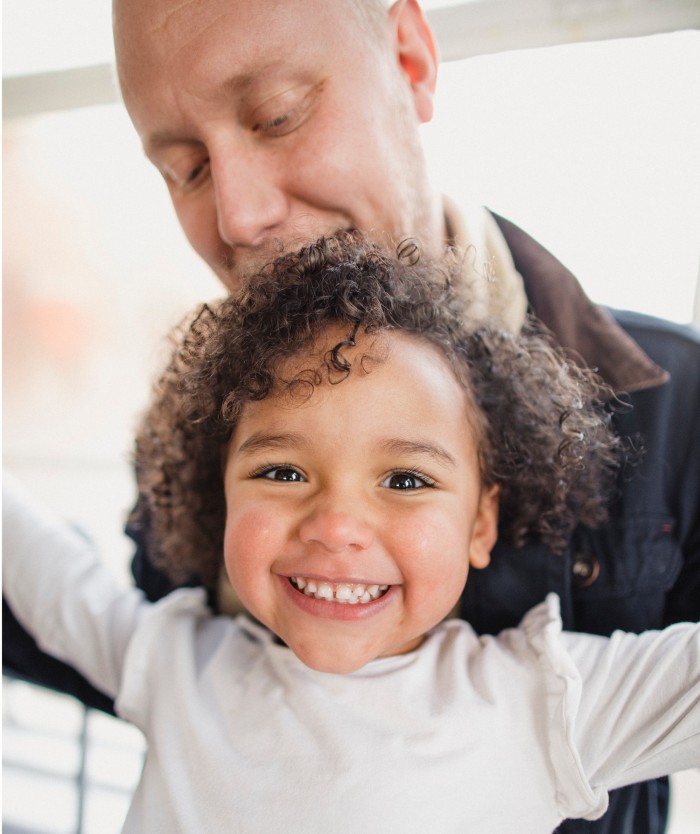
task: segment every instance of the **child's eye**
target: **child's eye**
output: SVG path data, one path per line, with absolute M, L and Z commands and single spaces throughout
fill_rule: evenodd
M 390 474 L 381 482 L 380 486 L 395 490 L 416 490 L 434 486 L 436 483 L 426 476 L 412 471 L 398 471 Z
M 290 466 L 266 466 L 265 468 L 252 474 L 251 478 L 264 478 L 270 480 L 286 482 L 304 482 L 306 479 L 298 470 Z

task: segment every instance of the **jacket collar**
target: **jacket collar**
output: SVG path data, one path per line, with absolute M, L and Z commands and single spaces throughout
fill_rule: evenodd
M 527 296 L 533 312 L 553 333 L 560 344 L 580 358 L 583 364 L 595 369 L 617 394 L 636 391 L 657 386 L 669 380 L 669 373 L 658 366 L 618 324 L 607 310 L 591 302 L 572 273 L 541 245 L 514 224 L 492 212 L 511 252 L 516 269 L 522 276 Z

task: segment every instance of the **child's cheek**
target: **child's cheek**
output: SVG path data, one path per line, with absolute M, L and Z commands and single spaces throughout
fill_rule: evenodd
M 245 600 L 257 583 L 256 578 L 262 573 L 268 574 L 276 552 L 277 532 L 268 507 L 264 508 L 253 505 L 243 509 L 232 509 L 227 516 L 224 538 L 224 562 L 229 579 L 238 593 Z
M 427 588 L 433 585 L 442 585 L 446 582 L 453 583 L 462 583 L 466 577 L 468 562 L 468 533 L 463 519 L 455 518 L 452 514 L 434 509 L 421 513 L 414 513 L 402 523 L 395 525 L 390 536 L 390 546 L 395 560 L 400 563 L 400 569 L 405 578 L 421 581 Z
M 430 552 L 440 547 L 441 543 L 449 542 L 453 544 L 461 538 L 463 525 L 461 519 L 456 518 L 445 507 L 429 506 L 413 509 L 412 512 L 396 516 L 390 527 L 385 528 L 389 534 L 390 538 L 404 549 L 413 550 L 417 552 Z

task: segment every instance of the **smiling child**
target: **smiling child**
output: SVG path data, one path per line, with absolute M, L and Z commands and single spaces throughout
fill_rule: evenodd
M 202 308 L 180 337 L 137 438 L 137 468 L 142 499 L 135 520 L 148 516 L 151 545 L 172 577 L 202 576 L 213 594 L 221 563 L 250 616 L 213 617 L 201 590 L 179 590 L 155 606 L 113 585 L 87 544 L 58 522 L 40 514 L 11 486 L 5 497 L 5 587 L 16 613 L 49 651 L 68 660 L 117 699 L 117 712 L 143 729 L 149 743 L 144 772 L 125 826 L 125 831 L 369 832 L 550 832 L 564 817 L 598 817 L 605 811 L 608 789 L 700 764 L 700 637 L 696 626 L 681 625 L 639 636 L 617 633 L 611 639 L 562 632 L 555 596 L 528 613 L 520 628 L 480 639 L 465 622 L 449 618 L 472 569 L 486 569 L 499 531 L 518 545 L 536 536 L 560 551 L 575 523 L 599 523 L 619 451 L 606 417 L 604 387 L 553 348 L 534 324 L 518 337 L 501 331 L 497 322 L 470 321 L 470 288 L 461 286 L 457 262 L 401 261 L 352 234 L 323 240 L 267 267 L 239 297 Z

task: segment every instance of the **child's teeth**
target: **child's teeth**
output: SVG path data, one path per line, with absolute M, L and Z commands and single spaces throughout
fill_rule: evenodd
M 336 601 L 342 602 L 346 602 L 349 600 L 353 593 L 349 585 L 342 584 L 337 587 L 335 594 Z
M 312 596 L 318 599 L 344 604 L 366 604 L 382 596 L 388 589 L 390 585 L 381 585 L 375 584 L 367 585 L 360 583 L 355 584 L 345 583 L 334 584 L 326 582 L 319 582 L 301 577 L 294 577 L 290 580 L 298 589 L 308 596 Z
M 316 594 L 317 598 L 329 600 L 333 598 L 334 594 L 333 589 L 328 583 L 321 583 Z

